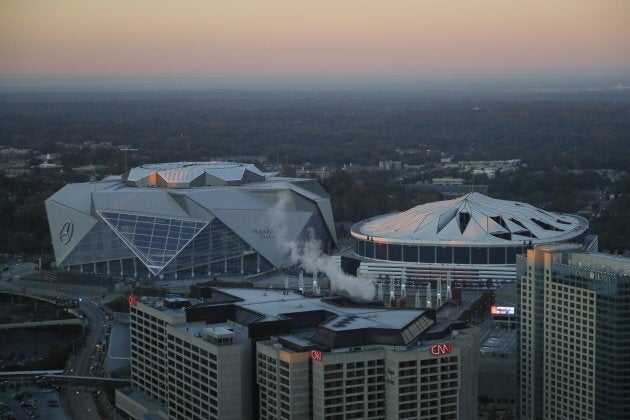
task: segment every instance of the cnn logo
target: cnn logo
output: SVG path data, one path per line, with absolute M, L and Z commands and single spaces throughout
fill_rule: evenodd
M 312 350 L 311 352 L 311 356 L 312 360 L 320 362 L 323 360 L 323 355 L 321 351 L 316 350 Z
M 429 350 L 431 354 L 436 356 L 446 354 L 450 354 L 451 352 L 451 343 L 444 343 L 440 344 L 435 344 L 431 346 Z

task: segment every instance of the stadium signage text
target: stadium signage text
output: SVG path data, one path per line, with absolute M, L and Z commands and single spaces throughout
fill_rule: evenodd
M 435 344 L 431 346 L 430 346 L 429 350 L 432 355 L 436 356 L 444 354 L 450 354 L 451 352 L 451 343 L 443 343 L 441 344 Z
M 269 227 L 263 227 L 256 226 L 252 227 L 252 232 L 262 239 L 276 239 L 278 235 L 278 233 L 276 229 Z
M 312 360 L 320 362 L 324 361 L 323 360 L 323 354 L 321 351 L 317 350 L 312 350 L 311 352 L 311 356 Z

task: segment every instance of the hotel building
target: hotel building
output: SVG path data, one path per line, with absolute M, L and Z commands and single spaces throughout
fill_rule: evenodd
M 630 411 L 630 306 L 630 259 L 601 254 L 580 253 L 572 246 L 546 246 L 528 250 L 527 255 L 518 257 L 517 265 L 519 284 L 519 335 L 520 357 L 519 363 L 520 415 L 521 419 L 618 419 L 627 418 Z

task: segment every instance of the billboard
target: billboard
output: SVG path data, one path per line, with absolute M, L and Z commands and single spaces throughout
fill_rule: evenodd
M 514 315 L 515 313 L 515 309 L 514 307 L 502 306 L 491 306 L 491 314 L 496 315 Z

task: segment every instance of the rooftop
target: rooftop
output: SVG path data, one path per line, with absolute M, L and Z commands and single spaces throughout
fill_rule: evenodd
M 379 216 L 360 222 L 352 227 L 352 235 L 357 238 L 383 243 L 422 244 L 439 244 L 486 246 L 498 246 L 510 243 L 526 243 L 541 244 L 567 241 L 584 233 L 588 227 L 588 221 L 580 216 L 550 212 L 525 203 L 495 199 L 476 192 L 472 192 L 456 199 L 440 201 L 417 206 L 404 212 Z
M 266 175 L 254 165 L 234 162 L 212 162 L 179 162 L 152 164 L 147 164 L 131 169 L 127 175 L 125 181 L 128 186 L 143 187 L 184 188 L 210 186 L 240 185 L 250 182 L 265 181 Z
M 330 329 L 338 331 L 365 328 L 403 328 L 418 317 L 424 315 L 426 310 L 405 309 L 401 310 L 382 309 L 370 307 L 340 306 L 329 303 L 319 297 L 310 297 L 292 292 L 285 294 L 283 290 L 276 290 L 237 288 L 215 288 L 219 291 L 243 300 L 234 304 L 258 313 L 265 317 L 259 321 L 279 319 L 285 319 L 288 315 L 302 312 L 321 311 L 329 312 L 334 317 L 321 324 Z

